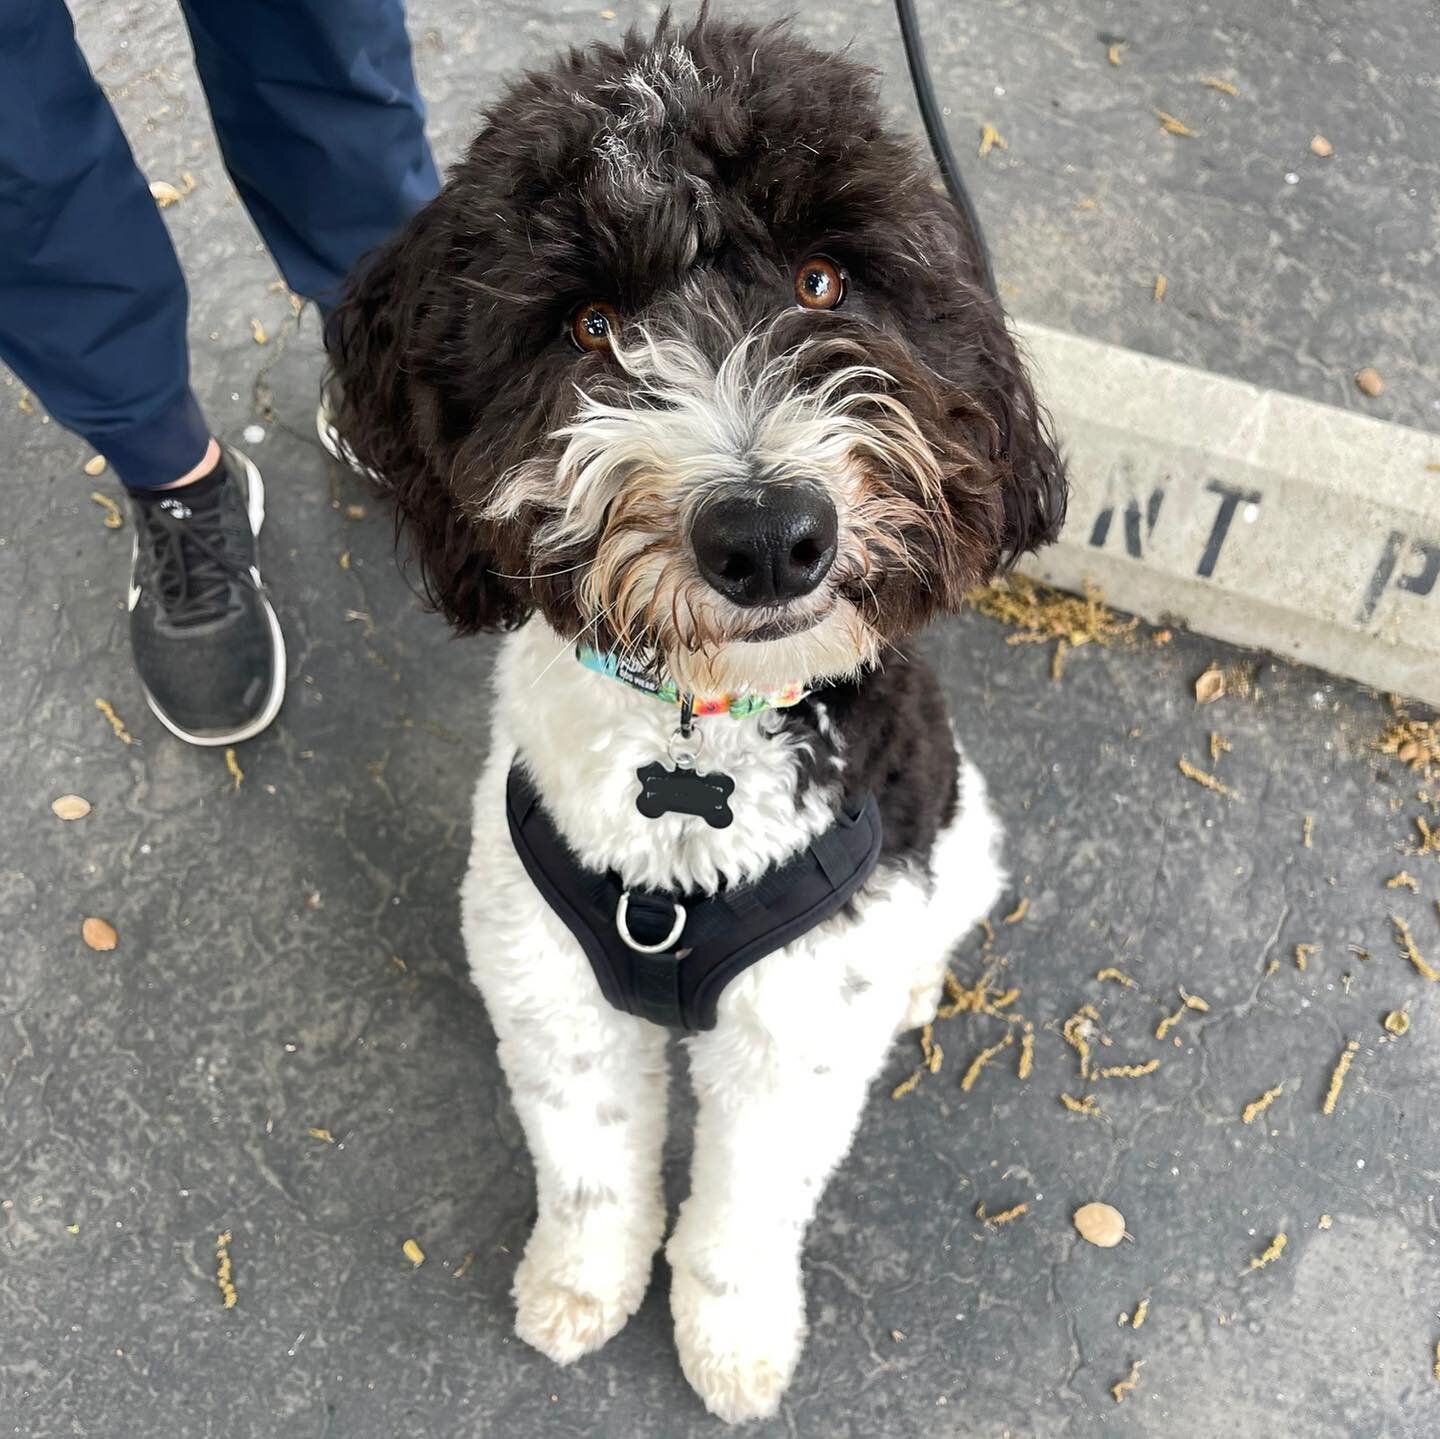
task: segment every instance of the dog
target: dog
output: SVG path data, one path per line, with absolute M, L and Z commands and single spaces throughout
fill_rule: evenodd
M 683 1373 L 711 1412 L 732 1423 L 775 1413 L 806 1335 L 801 1245 L 827 1181 L 848 1150 L 869 1090 L 896 1035 L 934 1018 L 949 948 L 1001 894 L 1000 831 L 980 774 L 958 748 L 935 674 L 909 647 L 917 630 L 1059 530 L 1066 504 L 1064 468 L 970 234 L 913 145 L 886 125 L 875 74 L 776 25 L 723 24 L 702 11 L 697 21 L 572 52 L 507 89 L 436 199 L 356 274 L 331 328 L 339 428 L 359 465 L 386 477 L 433 603 L 460 633 L 507 630 L 496 665 L 491 747 L 473 802 L 473 850 L 461 897 L 464 942 L 535 1167 L 539 1213 L 513 1281 L 518 1336 L 561 1365 L 602 1346 L 641 1304 L 668 1223 L 661 1176 L 669 1019 L 686 1009 L 688 1066 L 698 1102 L 689 1193 L 666 1246 L 675 1337 Z M 706 906 L 761 894 L 743 923 L 771 925 L 765 956 L 726 972 L 706 1000 L 656 994 L 696 951 L 681 928 Z M 775 930 L 774 913 L 808 885 L 827 891 L 819 922 Z M 564 910 L 592 880 L 602 920 L 577 927 Z M 833 885 L 810 858 L 837 838 L 850 848 Z M 634 896 L 665 897 L 637 939 Z M 619 988 L 599 952 L 637 969 Z

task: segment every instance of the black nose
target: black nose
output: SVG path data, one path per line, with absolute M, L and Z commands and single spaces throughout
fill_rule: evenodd
M 808 483 L 772 482 L 718 497 L 705 505 L 692 524 L 691 543 L 701 575 L 717 591 L 739 606 L 780 605 L 809 593 L 819 585 L 835 559 L 837 535 L 836 508 L 824 491 Z

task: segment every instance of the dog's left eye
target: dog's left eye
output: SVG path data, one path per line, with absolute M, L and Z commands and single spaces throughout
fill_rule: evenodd
M 614 333 L 618 330 L 620 316 L 612 306 L 602 301 L 592 301 L 581 305 L 572 314 L 569 325 L 570 338 L 578 349 L 588 352 L 609 351 Z
M 805 260 L 795 271 L 794 288 L 796 302 L 802 307 L 814 310 L 828 310 L 837 308 L 845 297 L 845 273 L 831 260 L 823 256 L 814 256 Z

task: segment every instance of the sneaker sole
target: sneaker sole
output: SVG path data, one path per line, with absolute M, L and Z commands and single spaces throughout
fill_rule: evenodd
M 154 715 L 170 733 L 189 744 L 201 747 L 230 746 L 254 737 L 273 723 L 283 703 L 286 687 L 287 656 L 283 634 L 276 613 L 262 592 L 259 597 L 270 630 L 274 648 L 274 670 L 271 688 L 264 707 L 256 717 L 235 731 L 219 735 L 190 733 L 177 724 L 163 712 L 142 680 L 141 685 L 148 705 Z M 245 472 L 247 492 L 247 513 L 256 542 L 256 565 L 252 565 L 252 576 L 260 584 L 258 538 L 265 518 L 264 484 L 257 467 L 249 458 L 238 451 L 227 450 L 227 460 L 238 463 Z

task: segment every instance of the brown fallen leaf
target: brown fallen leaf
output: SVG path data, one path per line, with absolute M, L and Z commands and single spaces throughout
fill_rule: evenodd
M 65 794 L 52 801 L 51 808 L 56 817 L 63 821 L 76 821 L 84 818 L 91 813 L 92 807 L 89 801 L 79 795 Z
M 91 493 L 89 497 L 92 502 L 103 508 L 105 512 L 102 522 L 105 528 L 112 530 L 117 530 L 123 527 L 124 521 L 123 513 L 115 502 L 103 493 L 97 491 Z
M 1379 372 L 1372 367 L 1365 367 L 1356 372 L 1354 379 L 1357 388 L 1368 397 L 1378 397 L 1384 390 L 1384 381 Z
M 1086 1241 L 1098 1247 L 1109 1248 L 1117 1246 L 1127 1235 L 1124 1217 L 1120 1211 L 1112 1206 L 1101 1202 L 1091 1202 L 1079 1207 L 1071 1218 L 1075 1228 Z
M 1317 134 L 1311 138 L 1309 148 L 1313 154 L 1321 158 L 1327 158 L 1333 155 L 1334 147 L 1323 135 Z
M 1167 133 L 1179 137 L 1196 138 L 1198 133 L 1191 129 L 1176 117 L 1156 108 L 1154 112 L 1162 127 Z
M 86 917 L 82 924 L 82 939 L 89 948 L 98 952 L 114 951 L 118 943 L 118 935 L 113 926 L 103 919 L 96 917 Z
M 83 467 L 83 472 L 88 476 L 93 478 L 103 474 L 107 467 L 107 463 L 104 455 L 96 454 L 86 461 Z
M 982 125 L 979 145 L 976 153 L 981 157 L 987 156 L 991 150 L 997 148 L 1003 150 L 1008 149 L 1008 145 L 995 127 L 987 122 Z
M 1194 684 L 1196 704 L 1207 704 L 1215 702 L 1224 696 L 1226 689 L 1225 673 L 1213 662 L 1196 680 Z

